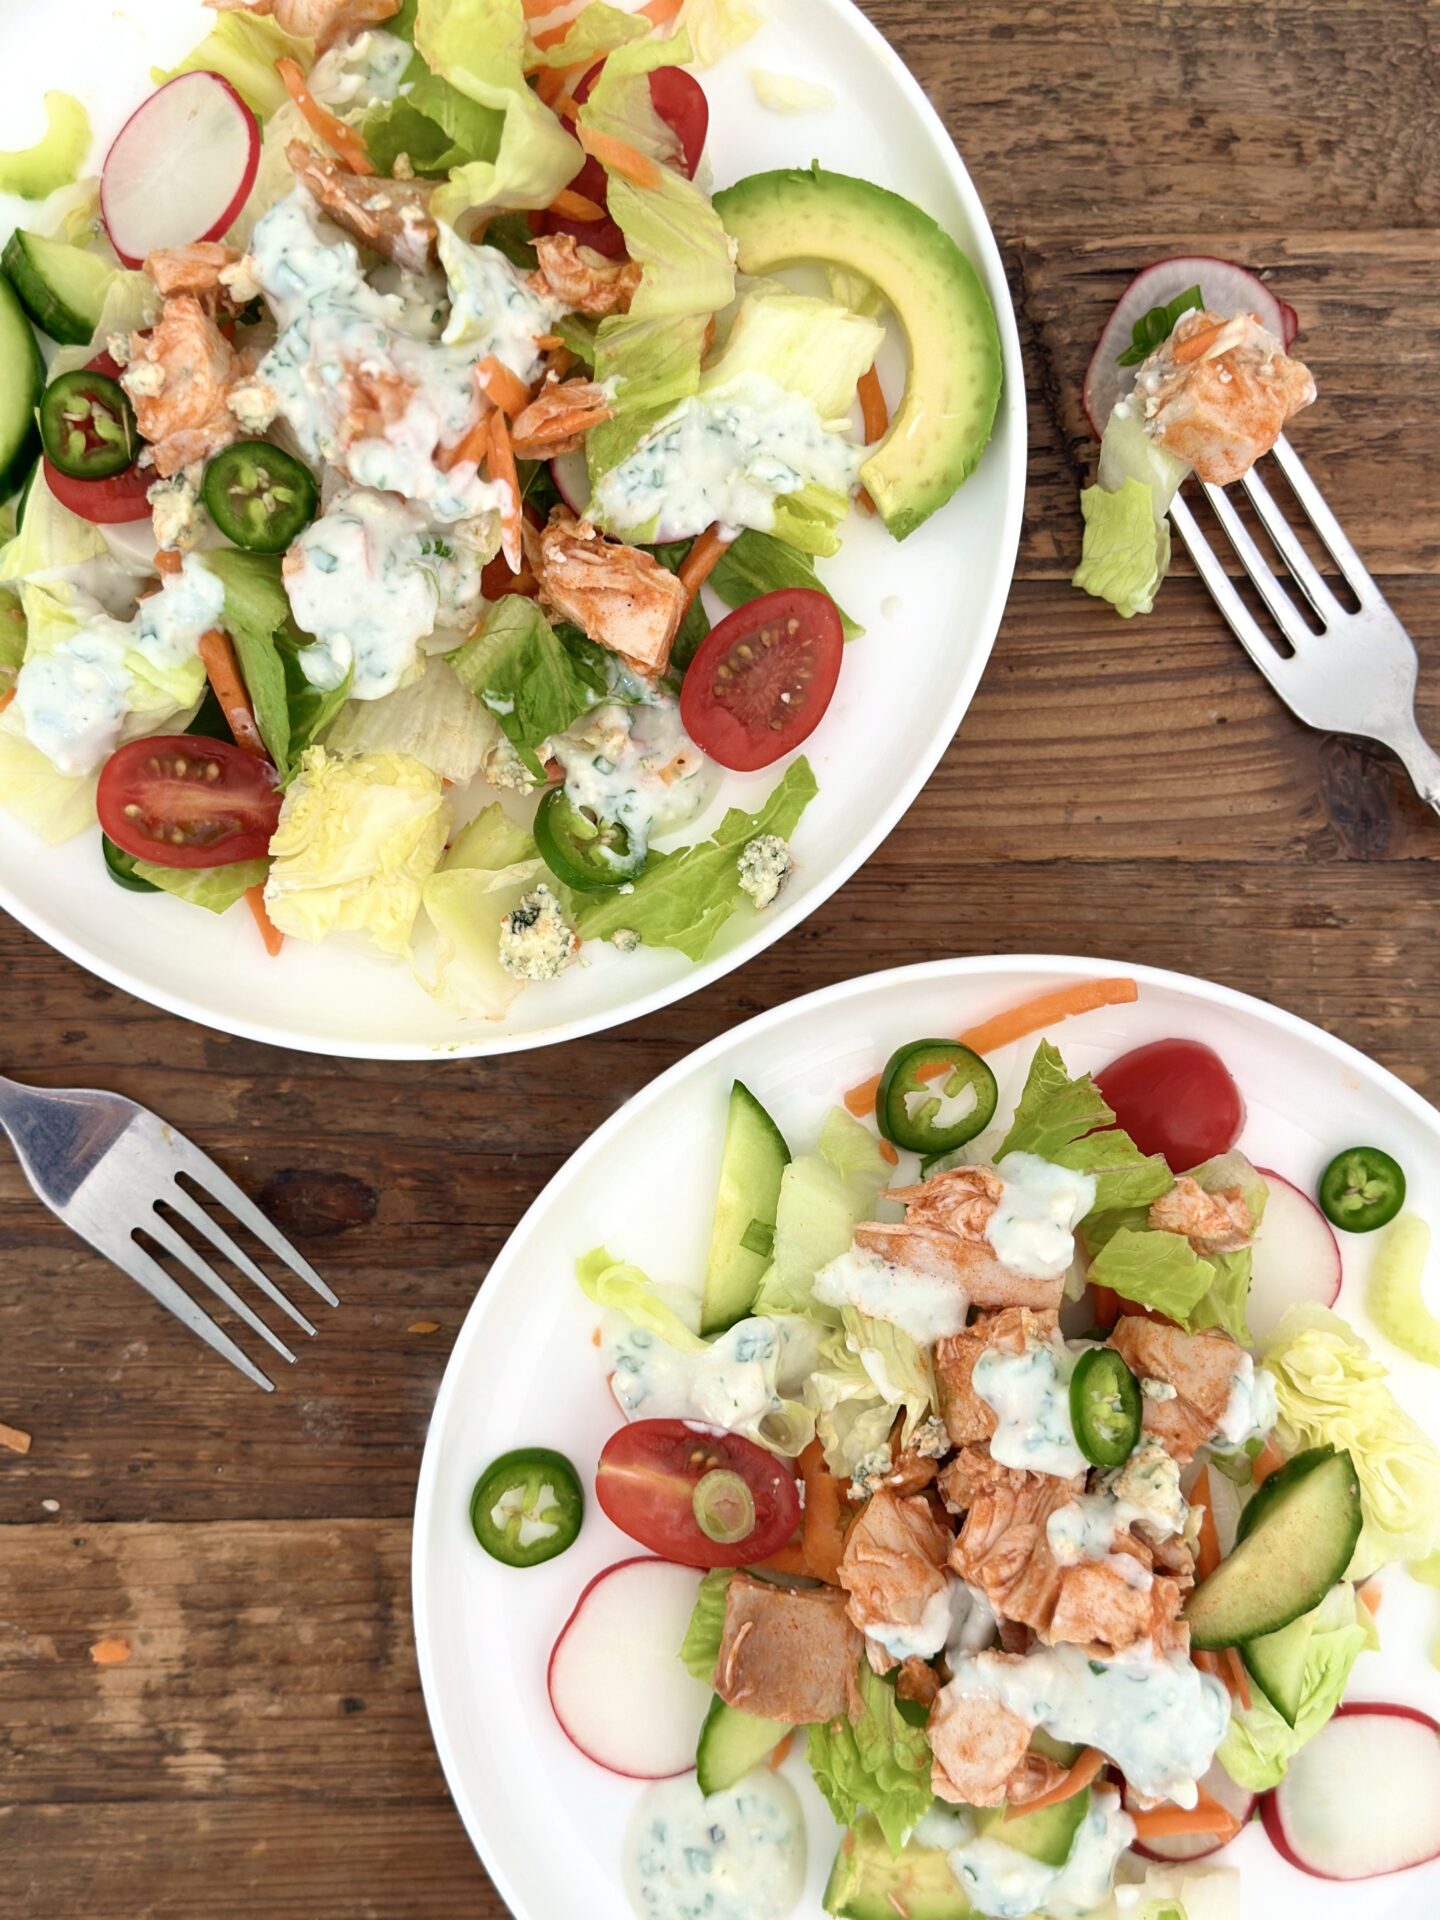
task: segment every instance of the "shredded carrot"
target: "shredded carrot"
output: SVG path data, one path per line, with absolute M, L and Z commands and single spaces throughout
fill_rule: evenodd
M 0 714 L 6 709 L 16 697 L 17 688 L 13 684 L 0 693 Z
M 284 936 L 269 917 L 264 898 L 265 887 L 263 883 L 247 888 L 245 897 L 267 952 L 272 957 L 277 957 L 283 947 Z
M 754 1564 L 766 1570 L 788 1575 L 809 1576 L 811 1568 L 802 1545 L 790 1544 L 778 1549 L 765 1559 Z
M 1094 1747 L 1086 1747 L 1055 1786 L 1033 1800 L 1007 1810 L 1006 1819 L 1013 1819 L 1070 1799 L 1090 1785 L 1106 1762 L 1106 1756 Z
M 1113 1328 L 1120 1317 L 1121 1305 L 1120 1296 L 1111 1288 L 1096 1285 L 1092 1290 L 1094 1314 L 1096 1325 L 1105 1330 Z
M 783 1736 L 770 1755 L 768 1764 L 772 1771 L 778 1771 L 788 1757 L 794 1741 L 794 1733 L 793 1728 Z
M 861 410 L 865 442 L 870 444 L 883 438 L 889 427 L 888 407 L 874 364 L 859 378 L 857 390 Z
M 726 550 L 729 543 L 720 530 L 719 523 L 712 523 L 693 542 L 678 571 L 678 577 L 685 589 L 687 610 L 700 588 Z
M 856 490 L 855 499 L 856 503 L 866 515 L 874 516 L 877 510 L 873 500 L 866 488 L 860 487 Z
M 478 387 L 497 409 L 512 416 L 522 411 L 529 401 L 529 390 L 514 372 L 492 355 L 487 355 L 479 363 L 475 371 Z
M 565 94 L 567 69 L 559 66 L 548 66 L 541 70 L 535 89 L 537 98 L 554 111 L 559 111 L 558 103 Z
M 1212 1508 L 1208 1465 L 1201 1469 L 1189 1496 L 1190 1504 L 1199 1509 L 1201 1517 L 1195 1557 L 1196 1580 L 1207 1579 L 1219 1564 L 1221 1555 L 1217 1531 Z
M 575 355 L 562 343 L 549 351 L 546 372 L 552 374 L 557 383 L 565 378 L 575 363 Z
M 513 574 L 520 574 L 523 563 L 521 492 L 508 426 L 504 414 L 498 410 L 490 416 L 489 459 L 488 468 L 490 480 L 506 482 L 509 500 L 502 512 L 502 550 Z
M 212 628 L 203 634 L 198 645 L 198 651 L 206 670 L 207 676 L 237 745 L 258 757 L 267 758 L 267 750 L 254 715 L 231 641 L 223 631 Z
M 518 573 L 512 571 L 503 553 L 495 555 L 482 570 L 481 580 L 482 594 L 487 601 L 493 601 L 510 594 L 518 594 L 524 597 L 535 597 L 538 592 L 538 581 L 528 566 L 523 565 Z
M 802 1524 L 802 1544 L 811 1577 L 835 1584 L 844 1544 L 842 1483 L 826 1467 L 820 1440 L 811 1441 L 798 1458 L 805 1496 Z
M 597 1325 L 592 1332 L 592 1345 L 598 1349 L 602 1344 L 602 1332 L 600 1326 Z
M 887 1140 L 881 1139 L 877 1144 L 881 1158 L 888 1164 L 892 1166 L 898 1165 L 899 1154 L 896 1148 Z
M 1194 1809 L 1185 1809 L 1172 1805 L 1164 1805 L 1151 1809 L 1136 1809 L 1131 1812 L 1137 1838 L 1143 1840 L 1191 1834 L 1213 1834 L 1228 1839 L 1240 1830 L 1240 1821 L 1214 1797 L 1201 1790 Z
M 1378 1618 L 1383 1598 L 1383 1590 L 1373 1577 L 1361 1583 L 1356 1589 L 1356 1598 L 1363 1604 L 1373 1620 Z
M 522 10 L 526 20 L 542 17 L 555 10 L 559 0 L 522 0 Z
M 662 172 L 655 161 L 618 137 L 584 124 L 578 124 L 576 131 L 580 144 L 585 151 L 601 161 L 607 169 L 620 175 L 639 187 L 652 188 L 659 184 Z
M 122 1664 L 131 1657 L 131 1646 L 127 1639 L 120 1636 L 106 1636 L 91 1645 L 89 1650 L 91 1659 L 95 1664 L 103 1666 Z
M 1184 365 L 1201 358 L 1210 348 L 1228 323 L 1228 319 L 1217 322 L 1206 328 L 1202 328 L 1191 334 L 1172 349 L 1172 356 L 1176 365 Z
M 646 4 L 642 5 L 637 11 L 650 19 L 656 27 L 664 26 L 677 17 L 683 6 L 685 0 L 646 0 Z
M 958 1036 L 959 1043 L 980 1054 L 991 1052 L 1064 1018 L 1109 1005 L 1132 1003 L 1138 999 L 1138 985 L 1127 976 L 1083 981 L 1035 997 L 981 1023 Z M 872 1110 L 880 1079 L 878 1073 L 845 1094 L 845 1105 L 853 1115 L 862 1115 Z M 930 1078 L 948 1070 L 941 1061 L 931 1068 Z
M 557 193 L 550 204 L 549 211 L 567 218 L 584 221 L 598 221 L 605 217 L 606 209 L 589 197 L 569 188 L 564 188 Z
M 570 94 L 560 89 L 558 85 L 550 89 L 547 95 L 544 82 L 552 77 L 548 72 L 537 86 L 537 93 L 558 117 L 574 122 L 579 118 L 580 106 Z M 555 69 L 555 77 L 558 83 L 560 77 L 559 72 Z
M 1285 1463 L 1285 1456 L 1271 1439 L 1267 1438 L 1261 1448 L 1254 1461 L 1252 1471 L 1252 1484 L 1258 1487 Z
M 376 170 L 358 133 L 314 99 L 307 86 L 301 69 L 293 58 L 286 55 L 275 62 L 276 70 L 292 100 L 314 132 L 336 155 L 352 173 L 372 176 Z
M 490 431 L 489 422 L 492 404 L 483 384 L 481 367 L 477 367 L 473 374 L 479 406 L 477 418 L 453 446 L 439 448 L 435 456 L 435 463 L 441 471 L 447 471 L 464 462 L 472 462 L 477 465 L 486 457 L 490 443 Z
M 156 572 L 163 576 L 175 576 L 181 573 L 183 566 L 183 556 L 178 549 L 171 548 L 161 548 L 156 552 L 154 564 Z
M 538 50 L 543 51 L 560 44 L 568 35 L 573 24 L 573 19 L 569 19 L 557 25 L 539 30 L 530 35 L 531 44 Z
M 32 1436 L 25 1431 L 0 1422 L 0 1445 L 11 1451 L 21 1455 L 28 1454 L 32 1441 Z

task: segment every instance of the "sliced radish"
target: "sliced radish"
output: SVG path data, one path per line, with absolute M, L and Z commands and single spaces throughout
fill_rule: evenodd
M 1117 399 L 1133 385 L 1135 368 L 1117 366 L 1118 357 L 1131 347 L 1134 326 L 1150 309 L 1165 305 L 1192 286 L 1199 285 L 1207 306 L 1218 313 L 1255 312 L 1262 324 L 1288 347 L 1299 332 L 1298 316 L 1250 271 L 1238 264 L 1210 256 L 1176 256 L 1147 266 L 1130 282 L 1108 318 L 1086 372 L 1082 398 L 1092 430 L 1099 436 Z
M 550 463 L 552 478 L 565 503 L 577 517 L 583 514 L 589 503 L 591 490 L 586 458 L 583 452 L 577 451 L 556 456 Z
M 1269 1169 L 1258 1169 L 1268 1184 L 1269 1196 L 1253 1250 L 1252 1282 L 1247 1316 L 1253 1342 L 1259 1344 L 1268 1339 L 1289 1307 L 1304 1303 L 1332 1306 L 1340 1291 L 1342 1276 L 1341 1255 L 1335 1234 L 1319 1209 L 1298 1187 Z
M 210 71 L 194 71 L 179 76 L 155 92 L 126 122 L 109 150 L 102 169 L 100 196 L 102 218 L 115 249 L 127 266 L 138 267 L 152 250 L 218 238 L 234 223 L 251 189 L 259 163 L 260 137 L 254 114 L 225 79 Z
M 563 1730 L 580 1751 L 606 1770 L 636 1778 L 659 1780 L 693 1768 L 699 1731 L 712 1697 L 710 1688 L 690 1675 L 677 1656 L 699 1590 L 698 1572 L 658 1558 L 635 1558 L 603 1570 L 585 1589 L 551 1652 L 547 1680 L 552 1707 Z
M 1134 1843 L 1133 1850 L 1144 1857 L 1167 1862 L 1181 1862 L 1199 1859 L 1220 1850 L 1229 1841 L 1223 1837 L 1201 1834 L 1178 1834 Z M 1198 1782 L 1201 1791 L 1216 1800 L 1243 1825 L 1252 1817 L 1258 1796 L 1237 1785 L 1216 1761 Z M 1137 1803 L 1128 1785 L 1125 1792 L 1125 1805 L 1133 1812 Z
M 1393 1873 L 1440 1857 L 1440 1724 L 1420 1712 L 1395 1704 L 1342 1704 L 1333 1719 L 1293 1758 L 1284 1780 L 1262 1800 L 1262 1817 L 1268 1837 L 1290 1864 L 1311 1875 L 1331 1880 L 1358 1880 Z

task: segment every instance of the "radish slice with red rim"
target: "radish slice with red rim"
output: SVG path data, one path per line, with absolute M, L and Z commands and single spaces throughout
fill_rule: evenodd
M 587 462 L 582 450 L 553 457 L 549 464 L 554 483 L 566 504 L 577 517 L 583 514 L 589 503 L 591 490 Z
M 1093 432 L 1099 437 L 1116 401 L 1133 385 L 1135 368 L 1118 366 L 1118 358 L 1131 347 L 1134 325 L 1151 309 L 1165 305 L 1197 284 L 1208 308 L 1223 315 L 1249 311 L 1288 348 L 1300 329 L 1297 315 L 1251 271 L 1235 263 L 1210 256 L 1177 256 L 1152 264 L 1134 277 L 1110 314 L 1087 368 L 1082 401 Z
M 152 250 L 183 246 L 222 236 L 237 218 L 252 187 L 259 164 L 260 138 L 254 114 L 225 79 L 211 71 L 193 71 L 179 76 L 153 94 L 126 122 L 109 150 L 102 169 L 100 199 L 103 220 L 114 247 L 127 266 L 138 267 Z
M 1270 1190 L 1253 1248 L 1251 1286 L 1246 1315 L 1253 1345 L 1268 1341 L 1286 1310 L 1299 1304 L 1333 1305 L 1341 1289 L 1342 1260 L 1335 1234 L 1317 1206 L 1291 1182 L 1269 1169 L 1258 1169 Z
M 1421 1712 L 1395 1704 L 1347 1703 L 1291 1760 L 1285 1779 L 1261 1801 L 1266 1834 L 1285 1859 L 1305 1873 L 1330 1880 L 1360 1880 L 1391 1873 L 1440 1858 L 1440 1724 Z
M 710 1688 L 690 1674 L 677 1656 L 700 1588 L 697 1571 L 662 1559 L 642 1557 L 620 1562 L 599 1574 L 585 1589 L 552 1649 L 547 1677 L 550 1700 L 560 1726 L 580 1752 L 611 1772 L 645 1780 L 671 1777 L 693 1768 L 700 1728 L 712 1697 Z
M 1203 1858 L 1220 1850 L 1232 1837 L 1191 1833 L 1157 1837 L 1147 1841 L 1133 1843 L 1133 1850 L 1144 1857 L 1165 1862 L 1184 1862 Z M 1219 1763 L 1214 1762 L 1198 1783 L 1201 1791 L 1217 1801 L 1243 1825 L 1252 1817 L 1258 1795 L 1237 1785 Z M 1128 1786 L 1124 1797 L 1127 1810 L 1135 1811 L 1136 1802 Z

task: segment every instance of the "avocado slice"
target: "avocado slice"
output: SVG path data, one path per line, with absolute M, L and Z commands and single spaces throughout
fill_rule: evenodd
M 991 435 L 1001 387 L 1001 349 L 993 307 L 977 272 L 952 238 L 910 201 L 877 185 L 816 167 L 754 174 L 714 195 L 714 206 L 737 245 L 740 271 L 756 277 L 801 262 L 821 262 L 851 270 L 873 282 L 893 308 L 907 339 L 910 363 L 903 398 L 887 432 L 859 475 L 892 535 L 903 540 L 948 500 L 974 469 Z
M 893 1856 L 876 1822 L 867 1818 L 846 1833 L 834 1863 L 822 1900 L 824 1911 L 840 1920 L 895 1920 L 898 1914 L 909 1920 L 968 1920 L 974 1909 L 950 1868 L 945 1850 L 909 1843 Z

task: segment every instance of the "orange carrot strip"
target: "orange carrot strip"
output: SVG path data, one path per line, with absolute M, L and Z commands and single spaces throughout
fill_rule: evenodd
M 766 1570 L 789 1575 L 810 1576 L 810 1566 L 803 1546 L 791 1544 L 780 1548 L 765 1559 L 753 1564 Z
M 543 51 L 559 44 L 566 38 L 574 20 L 566 20 L 558 25 L 539 30 L 530 35 L 531 44 L 538 50 Z
M 1187 364 L 1202 357 L 1209 349 L 1228 323 L 1228 318 L 1198 330 L 1176 345 L 1172 351 L 1174 362 L 1178 365 Z
M 568 218 L 585 221 L 597 221 L 605 217 L 605 208 L 587 196 L 567 187 L 558 192 L 550 204 L 548 211 Z
M 866 488 L 861 487 L 856 490 L 855 499 L 856 503 L 864 513 L 870 516 L 874 516 L 877 510 L 871 496 Z
M 825 1465 L 821 1444 L 818 1439 L 811 1441 L 801 1454 L 798 1461 L 805 1493 L 805 1503 L 802 1521 L 802 1540 L 808 1573 L 812 1577 L 835 1585 L 844 1544 L 842 1485 Z
M 692 603 L 701 586 L 730 544 L 720 531 L 719 523 L 712 523 L 693 542 L 678 571 L 678 577 L 686 591 L 686 608 Z
M 1106 1756 L 1094 1747 L 1088 1747 L 1080 1755 L 1063 1777 L 1049 1790 L 1023 1805 L 1007 1809 L 1005 1819 L 1013 1819 L 1072 1798 L 1092 1783 L 1106 1762 Z
M 874 364 L 860 377 L 857 389 L 861 409 L 864 437 L 867 444 L 880 440 L 888 432 L 889 422 L 888 408 Z
M 1271 1439 L 1267 1438 L 1262 1446 L 1253 1463 L 1252 1476 L 1252 1484 L 1257 1487 L 1261 1484 L 1285 1462 L 1285 1456 Z
M 476 367 L 476 380 L 480 389 L 496 408 L 510 416 L 519 413 L 529 401 L 529 390 L 514 372 L 492 355 L 486 355 Z
M 513 574 L 519 574 L 523 564 L 521 493 L 507 422 L 504 414 L 497 410 L 490 417 L 489 457 L 488 470 L 490 479 L 505 482 L 508 489 L 508 503 L 502 513 L 502 550 Z
M 650 19 L 653 25 L 659 27 L 667 24 L 678 16 L 683 6 L 683 0 L 646 0 L 646 4 L 642 5 L 637 11 Z
M 522 9 L 524 17 L 528 20 L 543 16 L 555 10 L 558 0 L 522 0 Z
M 220 629 L 210 629 L 203 634 L 197 647 L 210 682 L 237 745 L 257 757 L 268 758 L 267 750 L 256 721 L 230 639 Z
M 174 576 L 181 573 L 183 566 L 183 556 L 177 548 L 162 548 L 157 551 L 154 564 L 156 572 L 163 576 Z
M 550 77 L 548 73 L 537 86 L 536 91 L 557 116 L 573 123 L 579 118 L 580 106 L 569 93 L 557 86 L 551 89 L 548 97 L 545 88 L 545 80 Z
M 783 1765 L 789 1754 L 794 1740 L 794 1729 L 784 1735 L 770 1755 L 768 1764 L 772 1771 L 777 1771 Z
M 291 98 L 315 133 L 336 155 L 351 172 L 369 176 L 376 172 L 359 134 L 318 102 L 310 93 L 299 65 L 292 57 L 285 56 L 275 61 L 276 70 Z
M 1207 1578 L 1219 1564 L 1221 1557 L 1217 1530 L 1212 1509 L 1208 1466 L 1201 1469 L 1189 1497 L 1191 1505 L 1199 1508 L 1201 1515 L 1195 1558 L 1195 1570 L 1197 1581 Z
M 1186 1810 L 1169 1804 L 1151 1809 L 1136 1809 L 1131 1814 L 1138 1838 L 1142 1840 L 1196 1833 L 1213 1834 L 1228 1839 L 1240 1830 L 1240 1821 L 1208 1793 L 1201 1791 L 1195 1808 Z
M 655 161 L 618 137 L 582 123 L 577 126 L 576 131 L 580 144 L 585 151 L 601 161 L 605 167 L 641 187 L 652 188 L 660 184 L 661 170 Z
M 887 1140 L 882 1139 L 876 1143 L 881 1157 L 887 1164 L 893 1166 L 898 1165 L 899 1154 L 897 1149 Z
M 958 1035 L 959 1043 L 982 1055 L 1020 1039 L 1058 1020 L 1105 1006 L 1130 1003 L 1138 999 L 1138 985 L 1127 976 L 1083 981 L 1034 997 Z M 872 1110 L 881 1075 L 877 1074 L 846 1093 L 845 1104 L 850 1113 L 858 1116 Z M 948 1070 L 942 1062 L 934 1067 L 935 1076 Z
M 0 714 L 4 711 L 16 697 L 17 688 L 13 684 L 0 694 Z
M 492 403 L 483 383 L 482 366 L 477 366 L 473 374 L 479 406 L 478 417 L 453 446 L 440 448 L 435 455 L 435 463 L 441 471 L 448 471 L 462 462 L 473 462 L 478 466 L 487 454 L 490 440 L 489 421 Z
M 1378 1618 L 1383 1598 L 1383 1590 L 1372 1576 L 1360 1584 L 1356 1589 L 1356 1598 L 1363 1604 L 1373 1620 Z
M 535 91 L 538 99 L 554 111 L 559 111 L 558 102 L 565 94 L 567 69 L 560 67 L 546 67 L 541 70 L 535 85 Z
M 284 936 L 271 920 L 264 902 L 264 883 L 247 888 L 245 896 L 268 954 L 273 957 L 278 956 L 283 946 Z

